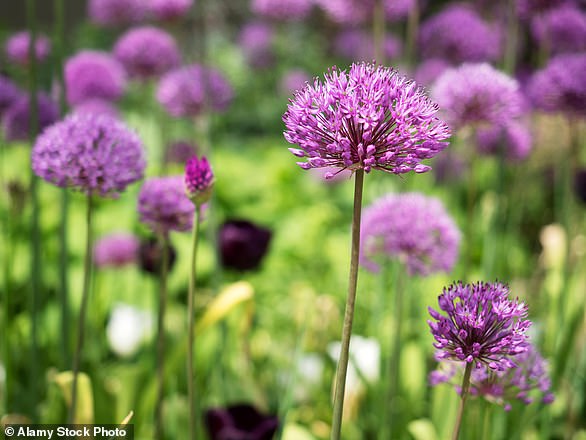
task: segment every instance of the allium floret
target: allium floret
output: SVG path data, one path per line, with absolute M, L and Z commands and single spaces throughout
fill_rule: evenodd
M 30 55 L 29 48 L 31 37 L 29 31 L 22 31 L 13 35 L 7 40 L 5 48 L 8 59 L 12 62 L 21 66 L 26 66 L 30 64 Z M 35 37 L 34 50 L 35 58 L 37 62 L 44 62 L 50 53 L 51 46 L 49 38 L 44 35 L 40 34 Z
M 299 145 L 300 149 L 289 148 L 295 156 L 307 159 L 297 164 L 304 169 L 327 167 L 355 170 L 362 169 L 366 172 L 377 169 L 396 174 L 412 171 L 425 172 L 431 168 L 421 163 L 423 159 L 432 158 L 446 147 L 450 133 L 447 125 L 436 117 L 438 108 L 415 83 L 400 75 L 393 69 L 372 64 L 361 63 L 352 65 L 348 73 L 335 67 L 325 74 L 323 82 L 318 79 L 296 92 L 283 117 L 286 129 L 284 135 L 288 142 Z
M 195 204 L 199 206 L 209 200 L 211 196 L 214 182 L 214 175 L 207 159 L 204 155 L 199 160 L 196 155 L 187 161 L 185 171 L 185 190 L 188 197 Z
M 95 242 L 93 251 L 94 259 L 94 264 L 98 267 L 113 267 L 117 268 L 136 262 L 138 250 L 140 243 L 137 237 L 128 233 L 114 233 L 102 237 Z

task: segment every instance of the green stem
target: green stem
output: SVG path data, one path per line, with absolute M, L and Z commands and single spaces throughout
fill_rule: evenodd
M 492 438 L 491 433 L 491 419 L 492 411 L 491 413 L 492 405 L 493 404 L 486 404 L 486 402 L 483 406 L 484 412 L 483 423 L 482 436 L 482 440 L 489 440 Z
M 470 379 L 472 368 L 472 363 L 467 361 L 462 383 L 461 398 L 454 429 L 453 433 L 452 440 L 458 440 L 460 433 L 461 425 L 463 418 L 464 409 L 466 401 L 468 394 L 470 383 Z
M 397 397 L 399 393 L 399 376 L 402 332 L 403 312 L 403 287 L 404 271 L 397 271 L 396 288 L 394 292 L 395 298 L 394 311 L 395 315 L 392 342 L 391 357 L 388 365 L 389 371 L 389 385 L 387 398 L 390 438 L 393 438 L 393 431 L 395 419 Z
M 373 32 L 374 54 L 376 63 L 380 65 L 384 65 L 385 63 L 384 42 L 385 36 L 385 16 L 383 4 L 383 0 L 376 0 L 374 8 L 373 19 Z
M 93 234 L 92 217 L 92 197 L 90 193 L 87 197 L 86 226 L 86 242 L 84 262 L 84 270 L 82 292 L 82 298 L 79 316 L 77 334 L 77 342 L 74 354 L 73 367 L 73 379 L 72 386 L 71 403 L 69 415 L 69 423 L 74 423 L 76 415 L 77 393 L 77 386 L 80 367 L 81 356 L 83 347 L 85 324 L 87 307 L 90 291 L 90 287 L 92 260 Z
M 162 248 L 162 261 L 160 277 L 159 306 L 157 324 L 157 352 L 156 356 L 157 386 L 157 396 L 155 406 L 155 440 L 164 440 L 163 418 L 162 409 L 163 409 L 164 387 L 165 346 L 165 335 L 164 320 L 166 308 L 167 296 L 167 282 L 169 259 L 169 240 L 168 233 L 161 233 L 159 236 L 159 243 Z
M 516 12 L 516 5 L 514 0 L 509 0 L 507 14 L 508 18 L 507 29 L 507 42 L 504 55 L 504 71 L 510 75 L 514 75 L 516 64 L 519 36 L 519 24 Z
M 333 409 L 333 416 L 331 436 L 331 440 L 339 440 L 341 436 L 341 431 L 345 385 L 347 371 L 349 358 L 349 349 L 354 313 L 358 274 L 359 261 L 360 229 L 364 173 L 361 168 L 355 172 L 354 206 L 353 210 L 352 229 L 351 259 L 350 264 L 348 294 L 346 304 L 342 334 L 341 350 L 336 374 Z
M 415 50 L 417 38 L 419 23 L 419 15 L 420 15 L 418 3 L 416 0 L 409 14 L 407 23 L 406 32 L 406 56 L 407 64 L 411 67 L 415 65 Z

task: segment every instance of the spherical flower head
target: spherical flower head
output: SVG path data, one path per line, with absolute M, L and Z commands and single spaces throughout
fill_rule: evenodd
M 185 169 L 185 178 L 184 176 L 186 196 L 197 206 L 200 206 L 211 198 L 214 181 L 214 175 L 207 159 L 204 155 L 199 160 L 196 155 L 187 161 Z
M 294 95 L 283 118 L 286 128 L 284 135 L 288 142 L 299 145 L 300 149 L 289 149 L 294 155 L 308 160 L 297 164 L 304 169 L 327 167 L 355 170 L 362 169 L 366 172 L 377 169 L 396 174 L 428 171 L 430 167 L 422 164 L 421 160 L 432 158 L 446 147 L 450 133 L 447 125 L 435 117 L 439 107 L 432 102 L 416 84 L 399 75 L 394 69 L 362 63 L 352 65 L 349 72 L 341 71 L 334 67 L 324 77 L 324 82 L 316 79 L 313 85 L 308 84 Z
M 526 331 L 531 323 L 527 318 L 527 306 L 521 301 L 509 299 L 509 289 L 505 284 L 480 282 L 473 284 L 465 284 L 459 282 L 444 289 L 438 300 L 440 308 L 447 316 L 441 314 L 429 306 L 428 310 L 434 321 L 428 320 L 431 332 L 436 341 L 433 346 L 437 349 L 436 357 L 440 360 L 453 360 L 486 365 L 493 370 L 503 371 L 516 365 L 510 358 L 528 350 Z
M 16 85 L 8 78 L 0 74 L 0 119 L 4 112 L 21 97 L 22 93 Z
M 311 10 L 313 4 L 312 0 L 251 0 L 251 8 L 254 13 L 266 18 L 283 21 L 300 20 L 306 17 Z
M 567 5 L 558 8 L 552 9 L 543 14 L 537 16 L 532 20 L 531 25 L 532 34 L 539 44 L 545 46 L 553 53 L 559 53 L 580 52 L 586 50 L 586 13 L 574 6 Z
M 572 2 L 574 0 L 515 0 L 515 6 L 516 12 L 518 17 L 525 20 L 548 12 L 550 10 Z
M 272 232 L 268 229 L 257 225 L 247 220 L 234 219 L 224 222 L 220 228 L 218 236 L 218 240 L 220 249 L 220 257 L 223 267 L 234 269 L 240 271 L 252 270 L 258 268 L 263 258 L 267 252 L 272 236 Z
M 148 12 L 148 1 L 140 0 L 89 0 L 88 7 L 88 14 L 92 22 L 102 26 L 112 27 L 137 23 L 143 20 L 146 16 Z
M 151 178 L 146 180 L 143 184 L 140 191 L 138 199 L 138 211 L 140 215 L 140 221 L 150 227 L 153 232 L 166 235 L 171 231 L 177 231 L 182 232 L 190 230 L 192 226 L 194 210 L 194 205 L 186 195 L 184 188 L 184 180 L 183 176 L 166 176 L 168 177 Z
M 105 52 L 85 50 L 73 56 L 66 61 L 64 72 L 67 100 L 70 105 L 74 106 L 90 99 L 100 99 L 108 101 L 114 101 L 121 97 L 125 90 L 126 86 L 126 74 L 122 65 L 109 54 Z
M 136 262 L 138 249 L 140 244 L 138 238 L 131 234 L 125 233 L 115 233 L 100 238 L 96 242 L 93 249 L 94 263 L 97 267 L 110 267 L 119 268 Z
M 334 50 L 337 55 L 352 60 L 369 62 L 375 58 L 375 48 L 370 34 L 360 29 L 347 29 L 339 33 L 334 40 Z M 400 40 L 390 34 L 385 36 L 383 44 L 384 55 L 388 59 L 392 59 L 396 58 L 401 54 L 402 44 Z
M 384 8 L 385 14 L 386 19 L 392 22 L 398 21 L 403 19 L 407 17 L 412 10 L 417 6 L 417 0 L 385 0 L 383 4 Z
M 31 37 L 29 31 L 22 31 L 15 34 L 8 38 L 5 47 L 7 57 L 11 62 L 19 65 L 25 67 L 30 64 L 30 57 L 29 48 Z M 39 34 L 36 38 L 34 45 L 34 52 L 37 63 L 41 63 L 46 60 L 50 53 L 51 46 L 50 41 L 45 35 Z
M 283 75 L 279 83 L 279 89 L 281 94 L 288 96 L 303 88 L 305 85 L 311 81 L 311 77 L 308 73 L 301 69 L 292 69 Z
M 559 55 L 551 59 L 545 68 L 537 72 L 531 77 L 527 89 L 527 93 L 533 105 L 540 110 L 553 113 L 557 112 L 580 117 L 586 116 L 586 74 L 586 53 L 568 54 Z
M 461 4 L 456 4 L 450 6 L 423 22 L 419 30 L 418 43 L 423 58 L 443 58 L 449 60 L 453 63 L 489 61 L 498 59 L 501 53 L 501 39 L 499 30 L 485 22 L 472 8 Z
M 532 138 L 529 128 L 521 122 L 517 121 L 512 121 L 502 126 L 498 126 L 482 127 L 477 130 L 476 137 L 478 150 L 483 154 L 492 155 L 500 155 L 502 149 L 506 157 L 512 160 L 521 160 L 526 159 L 531 151 L 532 145 Z
M 377 263 L 383 259 L 399 259 L 405 264 L 409 275 L 426 275 L 439 271 L 449 272 L 456 263 L 461 235 L 459 230 L 439 199 L 425 196 L 419 193 L 404 193 L 402 194 L 390 194 L 379 199 L 365 209 L 361 229 L 361 263 L 369 270 L 378 271 L 379 267 Z
M 273 438 L 279 426 L 279 421 L 277 417 L 260 413 L 257 409 L 248 404 L 237 404 L 224 408 L 210 408 L 205 411 L 204 422 L 210 440 L 240 439 L 255 440 L 268 440 Z
M 47 128 L 36 140 L 32 153 L 32 167 L 35 174 L 47 181 L 61 187 L 68 187 L 93 195 L 116 197 L 129 185 L 143 178 L 146 161 L 142 143 L 138 136 L 121 121 L 103 114 L 87 114 L 73 113 L 61 121 Z
M 30 97 L 23 94 L 17 99 L 12 104 L 2 115 L 2 127 L 4 131 L 5 139 L 9 141 L 25 140 L 29 138 L 30 134 L 30 117 L 31 119 Z M 48 126 L 54 123 L 59 117 L 59 112 L 57 104 L 46 94 L 39 92 L 37 96 L 37 103 L 38 117 L 37 132 L 40 132 Z
M 338 24 L 353 25 L 363 23 L 371 18 L 373 11 L 375 2 L 372 0 L 315 0 L 315 2 L 325 13 L 330 20 Z
M 444 112 L 449 123 L 455 127 L 460 128 L 467 125 L 503 125 L 522 114 L 524 103 L 523 96 L 517 81 L 486 63 L 472 64 L 466 63 L 459 67 L 446 70 L 437 80 L 432 87 L 432 95 Z
M 176 20 L 186 15 L 194 3 L 194 0 L 150 0 L 150 11 L 154 18 L 161 21 L 171 21 Z
M 170 71 L 161 78 L 159 82 L 156 95 L 157 99 L 170 115 L 176 117 L 195 116 L 201 113 L 206 106 L 218 112 L 222 112 L 227 109 L 233 98 L 233 89 L 221 73 L 216 69 L 194 64 Z
M 248 62 L 251 66 L 259 68 L 266 67 L 272 63 L 273 59 L 273 54 L 272 47 L 274 36 L 274 32 L 270 25 L 260 22 L 251 22 L 244 26 L 239 35 L 239 44 Z

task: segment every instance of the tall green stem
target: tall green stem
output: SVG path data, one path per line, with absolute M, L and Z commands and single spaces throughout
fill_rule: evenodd
M 376 0 L 373 17 L 373 32 L 374 54 L 376 62 L 380 65 L 384 65 L 385 63 L 384 43 L 385 37 L 385 16 L 383 4 L 383 0 Z
M 394 324 L 393 328 L 391 356 L 389 363 L 389 384 L 387 400 L 389 421 L 390 437 L 393 438 L 393 430 L 395 427 L 395 412 L 394 405 L 397 401 L 396 398 L 399 392 L 399 378 L 400 362 L 401 346 L 403 314 L 403 285 L 404 273 L 400 270 L 397 275 L 396 288 L 394 293 L 395 297 Z
M 333 416 L 331 436 L 331 440 L 339 440 L 341 436 L 341 431 L 345 385 L 347 371 L 349 358 L 349 349 L 354 313 L 358 274 L 359 260 L 360 232 L 364 171 L 360 169 L 355 172 L 354 204 L 352 224 L 351 253 L 348 293 L 346 304 L 342 333 L 341 350 L 336 374 L 335 385 L 333 409 Z
M 470 382 L 470 378 L 473 364 L 471 362 L 467 362 L 462 383 L 461 398 L 454 429 L 453 433 L 452 440 L 458 440 L 459 438 L 465 405 L 469 390 Z
M 163 418 L 162 409 L 163 409 L 164 387 L 165 344 L 165 335 L 164 320 L 166 308 L 167 296 L 167 280 L 169 261 L 169 238 L 168 233 L 161 233 L 159 236 L 159 244 L 162 249 L 162 262 L 160 274 L 159 306 L 158 310 L 157 329 L 157 352 L 156 356 L 157 386 L 157 397 L 155 405 L 155 440 L 164 440 Z
M 86 242 L 84 262 L 84 269 L 82 293 L 82 298 L 79 316 L 77 334 L 77 342 L 74 354 L 73 367 L 73 376 L 71 402 L 69 417 L 69 423 L 75 423 L 77 396 L 77 386 L 80 367 L 81 356 L 83 347 L 85 325 L 87 306 L 89 297 L 91 281 L 92 253 L 93 241 L 92 208 L 92 197 L 90 193 L 87 197 L 86 226 Z
M 416 44 L 419 25 L 419 21 L 420 15 L 418 1 L 415 1 L 413 6 L 410 12 L 409 12 L 406 30 L 406 57 L 409 68 L 415 66 L 415 48 Z

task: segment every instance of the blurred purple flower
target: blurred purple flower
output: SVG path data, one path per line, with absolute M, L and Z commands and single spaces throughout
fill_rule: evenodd
M 561 6 L 567 4 L 571 4 L 574 0 L 516 0 L 515 5 L 517 14 L 520 18 L 524 19 L 528 19 L 537 16 L 550 10 Z
M 260 22 L 252 22 L 245 25 L 241 31 L 238 39 L 239 45 L 242 49 L 248 63 L 253 67 L 260 68 L 269 66 L 273 61 L 273 56 L 272 45 L 274 36 L 274 32 L 270 25 Z
M 310 12 L 313 5 L 313 0 L 251 0 L 251 9 L 254 13 L 266 18 L 277 20 L 289 21 L 294 20 L 300 20 L 306 17 Z
M 138 23 L 145 18 L 148 12 L 149 1 L 141 0 L 89 0 L 88 7 L 88 14 L 92 22 L 104 26 L 118 26 Z
M 11 106 L 6 109 L 2 115 L 2 125 L 5 139 L 9 141 L 25 140 L 29 138 L 30 132 L 30 97 L 23 94 L 13 102 Z M 59 112 L 57 104 L 48 96 L 41 92 L 37 94 L 38 116 L 37 132 L 40 133 L 48 126 L 54 123 L 59 117 Z
M 382 260 L 399 259 L 405 266 L 410 275 L 427 275 L 439 271 L 450 272 L 457 260 L 461 234 L 454 221 L 446 211 L 440 200 L 417 193 L 404 193 L 402 194 L 389 194 L 378 199 L 365 209 L 361 229 L 361 248 L 360 252 L 361 262 L 368 270 L 375 272 L 379 270 L 378 262 Z
M 412 10 L 417 7 L 418 0 L 384 0 L 384 7 L 385 15 L 386 19 L 392 22 L 398 21 L 403 19 L 407 17 Z
M 18 87 L 8 78 L 0 74 L 0 119 L 6 110 L 10 107 L 21 97 L 22 93 Z
M 303 88 L 308 83 L 311 81 L 311 77 L 308 73 L 301 69 L 292 69 L 283 75 L 280 81 L 279 86 L 280 93 L 284 95 L 288 96 Z
M 223 408 L 213 408 L 206 410 L 204 418 L 207 432 L 209 436 L 210 440 L 269 440 L 273 439 L 279 425 L 278 417 L 274 416 L 265 415 L 258 412 L 256 408 L 248 404 L 238 404 Z
M 140 221 L 150 227 L 152 231 L 158 234 L 167 234 L 171 231 L 178 231 L 182 232 L 191 230 L 194 211 L 194 206 L 185 193 L 183 176 L 179 175 L 177 176 L 172 176 L 146 179 L 142 186 L 138 198 L 138 211 L 140 215 Z
M 224 222 L 220 228 L 219 233 L 219 242 L 221 263 L 224 267 L 242 271 L 256 269 L 260 264 L 268 249 L 272 236 L 272 232 L 266 228 L 258 226 L 250 221 L 235 219 Z
M 199 160 L 196 155 L 188 160 L 185 167 L 185 175 L 184 179 L 186 195 L 198 207 L 210 199 L 214 183 L 214 175 L 210 165 L 206 157 L 202 156 Z
M 150 237 L 141 241 L 138 251 L 138 260 L 140 269 L 144 272 L 153 275 L 159 275 L 162 269 L 163 249 L 156 237 Z M 167 248 L 166 250 L 168 254 L 168 271 L 170 272 L 174 266 L 176 260 L 177 254 L 174 248 L 168 240 Z
M 350 25 L 363 23 L 371 18 L 375 2 L 372 0 L 314 0 L 317 5 L 323 10 L 330 20 L 339 24 Z
M 586 50 L 586 13 L 573 6 L 565 6 L 553 9 L 545 13 L 537 16 L 531 22 L 533 36 L 540 45 L 544 46 L 554 54 L 572 52 L 578 52 Z
M 117 109 L 112 102 L 106 100 L 98 99 L 89 99 L 81 102 L 73 107 L 72 111 L 76 113 L 104 114 L 114 118 L 119 118 L 119 113 Z
M 170 115 L 176 117 L 195 116 L 202 112 L 206 104 L 206 90 L 209 108 L 222 113 L 227 109 L 233 98 L 233 89 L 221 73 L 216 69 L 194 64 L 170 71 L 160 79 L 156 93 L 157 99 Z
M 196 145 L 187 141 L 180 141 L 171 142 L 167 147 L 165 154 L 165 163 L 172 163 L 184 165 L 187 161 L 190 158 L 197 154 L 198 149 Z
M 344 30 L 335 37 L 334 44 L 334 50 L 337 55 L 355 61 L 363 61 L 367 62 L 372 61 L 375 57 L 375 50 L 372 36 L 364 30 L 355 28 Z M 400 56 L 402 50 L 401 41 L 388 33 L 384 40 L 384 54 L 387 59 L 394 59 Z
M 430 307 L 428 309 L 431 316 L 435 321 L 427 320 L 435 340 L 436 356 L 439 360 L 453 360 L 486 365 L 493 370 L 503 371 L 516 365 L 510 358 L 528 350 L 526 331 L 531 324 L 527 318 L 527 306 L 521 301 L 509 299 L 509 288 L 505 284 L 480 282 L 473 284 L 465 284 L 459 282 L 444 289 L 438 300 L 440 309 L 448 315 L 442 315 Z
M 531 151 L 532 145 L 531 133 L 526 125 L 518 121 L 512 121 L 502 126 L 479 127 L 476 133 L 477 147 L 482 154 L 498 155 L 503 148 L 507 158 L 514 160 L 523 160 L 528 156 Z
M 424 21 L 421 25 L 418 37 L 418 44 L 423 58 L 441 58 L 449 60 L 453 63 L 458 64 L 464 62 L 474 62 L 495 60 L 501 55 L 501 39 L 499 30 L 486 22 L 470 7 L 465 4 L 452 4 L 440 12 Z
M 131 234 L 125 233 L 116 233 L 104 236 L 97 240 L 94 246 L 93 252 L 94 258 L 94 262 L 97 267 L 121 267 L 126 265 L 135 263 L 137 259 L 137 255 L 139 246 L 139 242 L 138 238 Z
M 194 3 L 194 0 L 150 0 L 150 10 L 155 19 L 163 21 L 170 21 L 178 19 L 186 15 Z
M 67 100 L 70 105 L 74 106 L 90 99 L 99 99 L 109 101 L 114 101 L 121 97 L 125 90 L 126 84 L 126 75 L 123 66 L 117 61 L 107 52 L 84 50 L 69 58 L 66 62 L 64 69 L 64 76 L 67 94 Z
M 300 149 L 290 148 L 291 153 L 300 158 L 306 158 L 306 162 L 297 162 L 302 169 L 329 167 L 354 170 L 362 169 L 366 172 L 376 169 L 396 174 L 427 171 L 431 168 L 422 164 L 421 160 L 432 158 L 446 147 L 450 133 L 447 125 L 435 117 L 439 107 L 431 101 L 416 84 L 389 68 L 362 63 L 352 65 L 349 72 L 339 70 L 335 67 L 325 74 L 323 83 L 316 79 L 313 85 L 308 84 L 296 93 L 283 117 L 286 128 L 284 135 L 288 142 L 299 145 Z
M 117 41 L 113 49 L 114 56 L 125 68 L 130 77 L 144 79 L 156 77 L 179 65 L 180 61 L 180 55 L 179 50 L 174 39 L 171 35 L 164 31 L 152 26 L 142 26 L 144 27 L 133 28 L 124 33 Z
M 443 74 L 444 71 L 451 67 L 450 63 L 444 59 L 436 58 L 430 58 L 418 64 L 416 71 L 414 73 L 414 78 L 417 83 L 422 85 L 429 86 L 439 77 Z
M 30 34 L 28 31 L 22 31 L 12 35 L 7 41 L 5 47 L 7 57 L 10 62 L 26 67 L 30 62 L 29 54 Z M 42 63 L 49 56 L 51 47 L 49 39 L 45 35 L 39 34 L 36 37 L 34 48 L 35 55 L 37 63 Z
M 70 187 L 88 194 L 115 197 L 129 185 L 143 178 L 146 162 L 142 143 L 138 136 L 122 122 L 107 115 L 73 113 L 61 121 L 47 128 L 37 139 L 32 152 L 32 167 L 35 174 L 47 181 L 61 187 Z

